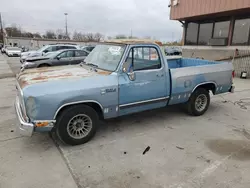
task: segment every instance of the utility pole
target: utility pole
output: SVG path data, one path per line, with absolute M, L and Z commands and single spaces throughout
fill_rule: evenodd
M 68 32 L 67 19 L 68 13 L 64 13 L 65 17 L 65 24 L 66 36 L 68 39 Z
M 130 36 L 131 40 L 133 36 L 132 30 L 131 28 Z
M 4 34 L 3 30 L 2 17 L 0 12 L 0 27 L 1 39 L 4 44 Z

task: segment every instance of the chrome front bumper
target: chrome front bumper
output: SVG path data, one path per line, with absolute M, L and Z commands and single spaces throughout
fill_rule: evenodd
M 23 119 L 22 115 L 19 102 L 18 98 L 16 98 L 15 105 L 15 109 L 17 117 L 17 127 L 19 131 L 19 133 L 23 136 L 32 136 L 32 135 L 34 131 L 34 124 L 25 122 L 24 117 Z

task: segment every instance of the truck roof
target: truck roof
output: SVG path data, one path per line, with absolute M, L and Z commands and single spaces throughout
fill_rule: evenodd
M 114 43 L 125 44 L 129 45 L 130 44 L 156 44 L 160 46 L 162 46 L 162 43 L 160 41 L 147 39 L 115 39 L 111 40 L 108 40 L 104 42 L 110 43 Z

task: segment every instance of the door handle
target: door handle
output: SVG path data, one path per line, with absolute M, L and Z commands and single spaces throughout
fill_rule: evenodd
M 163 77 L 165 75 L 161 74 L 158 74 L 155 76 L 159 77 Z

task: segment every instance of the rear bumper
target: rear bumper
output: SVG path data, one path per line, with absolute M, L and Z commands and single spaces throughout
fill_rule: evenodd
M 30 136 L 28 137 L 32 136 L 32 135 L 34 131 L 34 124 L 26 122 L 25 121 L 22 115 L 19 102 L 18 98 L 16 98 L 15 104 L 15 108 L 17 119 L 17 129 L 18 129 L 20 134 L 23 136 Z

